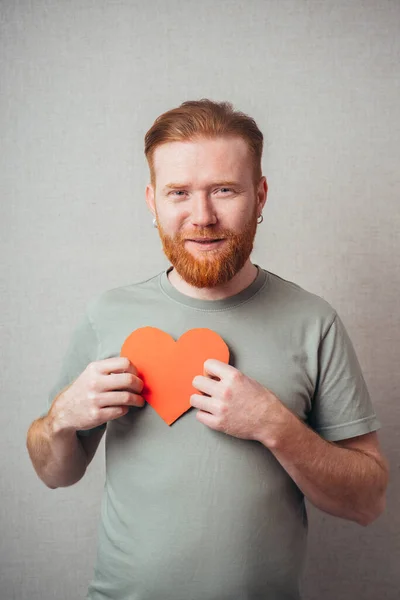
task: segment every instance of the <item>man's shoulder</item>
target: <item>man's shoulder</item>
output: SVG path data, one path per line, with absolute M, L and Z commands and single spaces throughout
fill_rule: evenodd
M 298 316 L 301 313 L 310 318 L 320 318 L 324 321 L 332 321 L 337 314 L 335 308 L 325 299 L 321 296 L 308 290 L 291 280 L 286 279 L 268 270 L 268 292 L 282 308 L 286 308 L 291 313 Z
M 87 304 L 87 310 L 90 316 L 94 318 L 101 313 L 110 309 L 115 310 L 133 302 L 146 302 L 159 293 L 159 279 L 161 274 L 160 272 L 150 277 L 133 283 L 115 287 L 110 289 L 105 290 L 91 298 Z

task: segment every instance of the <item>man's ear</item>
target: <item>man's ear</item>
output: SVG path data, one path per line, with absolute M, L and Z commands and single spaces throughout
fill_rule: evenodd
M 151 211 L 154 217 L 156 216 L 155 203 L 155 198 L 154 189 L 152 184 L 147 184 L 145 192 L 146 202 L 150 211 Z
M 257 191 L 257 199 L 260 211 L 263 209 L 266 203 L 267 199 L 268 188 L 268 184 L 265 176 L 263 176 L 260 180 Z

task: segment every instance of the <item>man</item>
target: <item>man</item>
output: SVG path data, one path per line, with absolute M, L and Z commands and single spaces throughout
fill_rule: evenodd
M 388 470 L 375 433 L 379 427 L 354 348 L 336 311 L 323 299 L 250 262 L 253 241 L 267 196 L 267 182 L 261 171 L 263 137 L 254 120 L 227 104 L 203 100 L 184 104 L 160 116 L 146 135 L 146 151 L 152 182 L 146 187 L 146 198 L 171 268 L 143 282 L 110 290 L 91 302 L 73 337 L 59 379 L 50 394 L 48 413 L 30 426 L 27 443 L 32 462 L 40 478 L 51 488 L 75 484 L 84 474 L 106 429 L 106 475 L 95 572 L 87 599 L 152 600 L 294 600 L 300 598 L 299 582 L 304 560 L 307 524 L 304 496 L 323 511 L 367 526 L 384 510 Z M 189 329 L 208 328 L 219 334 L 230 348 L 229 365 L 210 357 L 193 381 L 192 407 L 169 427 L 142 397 L 144 383 L 133 363 L 120 356 L 121 345 L 132 331 L 145 326 L 160 328 L 176 340 Z

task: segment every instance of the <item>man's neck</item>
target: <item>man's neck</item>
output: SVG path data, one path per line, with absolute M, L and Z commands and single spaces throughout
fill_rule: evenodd
M 177 272 L 174 268 L 168 273 L 168 278 L 171 284 L 180 292 L 190 297 L 202 300 L 220 300 L 234 295 L 239 293 L 250 285 L 256 278 L 258 271 L 256 266 L 251 263 L 249 259 L 240 271 L 227 283 L 213 288 L 197 288 L 187 283 Z

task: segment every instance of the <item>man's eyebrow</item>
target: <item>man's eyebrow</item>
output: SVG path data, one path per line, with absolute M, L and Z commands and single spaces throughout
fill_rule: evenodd
M 188 187 L 188 185 L 183 183 L 169 183 L 165 185 L 163 189 L 180 189 Z
M 212 184 L 213 186 L 230 187 L 240 187 L 241 183 L 237 181 L 233 181 L 226 180 L 222 181 L 216 182 Z
M 231 187 L 236 187 L 240 186 L 240 183 L 236 181 L 228 181 L 227 180 L 223 181 L 214 182 L 209 186 L 212 187 L 216 186 Z M 189 187 L 190 187 L 190 185 L 183 183 L 176 183 L 172 182 L 167 184 L 166 184 L 163 189 L 165 190 L 170 189 L 185 189 Z

